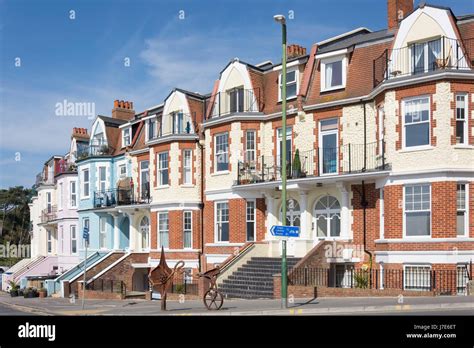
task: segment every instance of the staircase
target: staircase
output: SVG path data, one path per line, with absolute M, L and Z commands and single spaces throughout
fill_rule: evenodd
M 261 257 L 253 257 L 236 270 L 226 280 L 225 278 L 219 287 L 220 291 L 228 298 L 259 299 L 260 298 L 273 298 L 273 274 L 281 274 L 281 258 Z M 289 272 L 301 258 L 287 258 L 288 270 Z

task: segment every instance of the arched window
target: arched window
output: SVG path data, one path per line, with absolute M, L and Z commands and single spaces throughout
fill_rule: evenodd
M 315 225 L 316 229 L 316 236 L 320 238 L 331 237 L 340 237 L 340 205 L 337 199 L 332 196 L 328 195 L 319 199 L 316 204 L 314 214 L 316 221 Z
M 299 204 L 296 200 L 292 199 L 288 199 L 287 202 L 286 224 L 288 226 L 300 226 L 301 218 L 301 213 Z M 280 221 L 283 221 L 282 216 L 282 206 L 280 209 Z
M 149 236 L 150 226 L 148 217 L 144 216 L 146 217 L 143 217 L 140 223 L 141 244 L 141 248 L 144 249 L 149 249 Z

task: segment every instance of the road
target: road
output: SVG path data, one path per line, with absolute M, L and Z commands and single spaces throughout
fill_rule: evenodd
M 0 303 L 0 316 L 22 316 L 27 315 L 31 316 L 32 315 L 37 315 L 35 314 L 30 312 L 26 312 L 15 309 L 9 306 L 6 306 Z

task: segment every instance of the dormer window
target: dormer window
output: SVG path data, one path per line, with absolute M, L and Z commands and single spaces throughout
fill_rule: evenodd
M 173 134 L 179 134 L 184 133 L 184 116 L 183 112 L 176 112 L 172 114 L 172 122 L 173 130 L 172 128 Z
M 122 131 L 122 147 L 125 147 L 130 145 L 131 143 L 131 129 L 129 128 L 124 128 Z
M 328 58 L 321 59 L 321 91 L 328 91 L 338 89 L 345 88 L 346 80 L 346 56 L 336 56 Z
M 148 120 L 148 135 L 147 139 L 150 140 L 151 140 L 155 137 L 156 127 L 156 123 L 157 123 L 156 119 L 153 118 Z
M 289 99 L 296 98 L 297 94 L 298 86 L 298 70 L 290 70 L 292 71 L 287 71 L 286 78 L 286 95 L 287 99 Z M 282 76 L 281 72 L 279 76 L 278 91 L 278 98 L 280 102 L 281 100 L 281 90 Z
M 427 42 L 415 43 L 410 46 L 412 67 L 412 73 L 417 74 L 435 70 L 439 67 L 445 66 L 449 65 L 447 61 L 446 62 L 441 59 L 441 39 L 437 39 Z

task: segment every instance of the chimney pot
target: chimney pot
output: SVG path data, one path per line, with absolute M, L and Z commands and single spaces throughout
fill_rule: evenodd
M 114 108 L 120 107 L 119 106 L 119 100 L 114 100 Z
M 129 101 L 125 101 L 125 107 L 126 109 L 130 109 L 130 106 Z
M 130 102 L 130 109 L 134 110 L 133 109 L 133 102 Z

